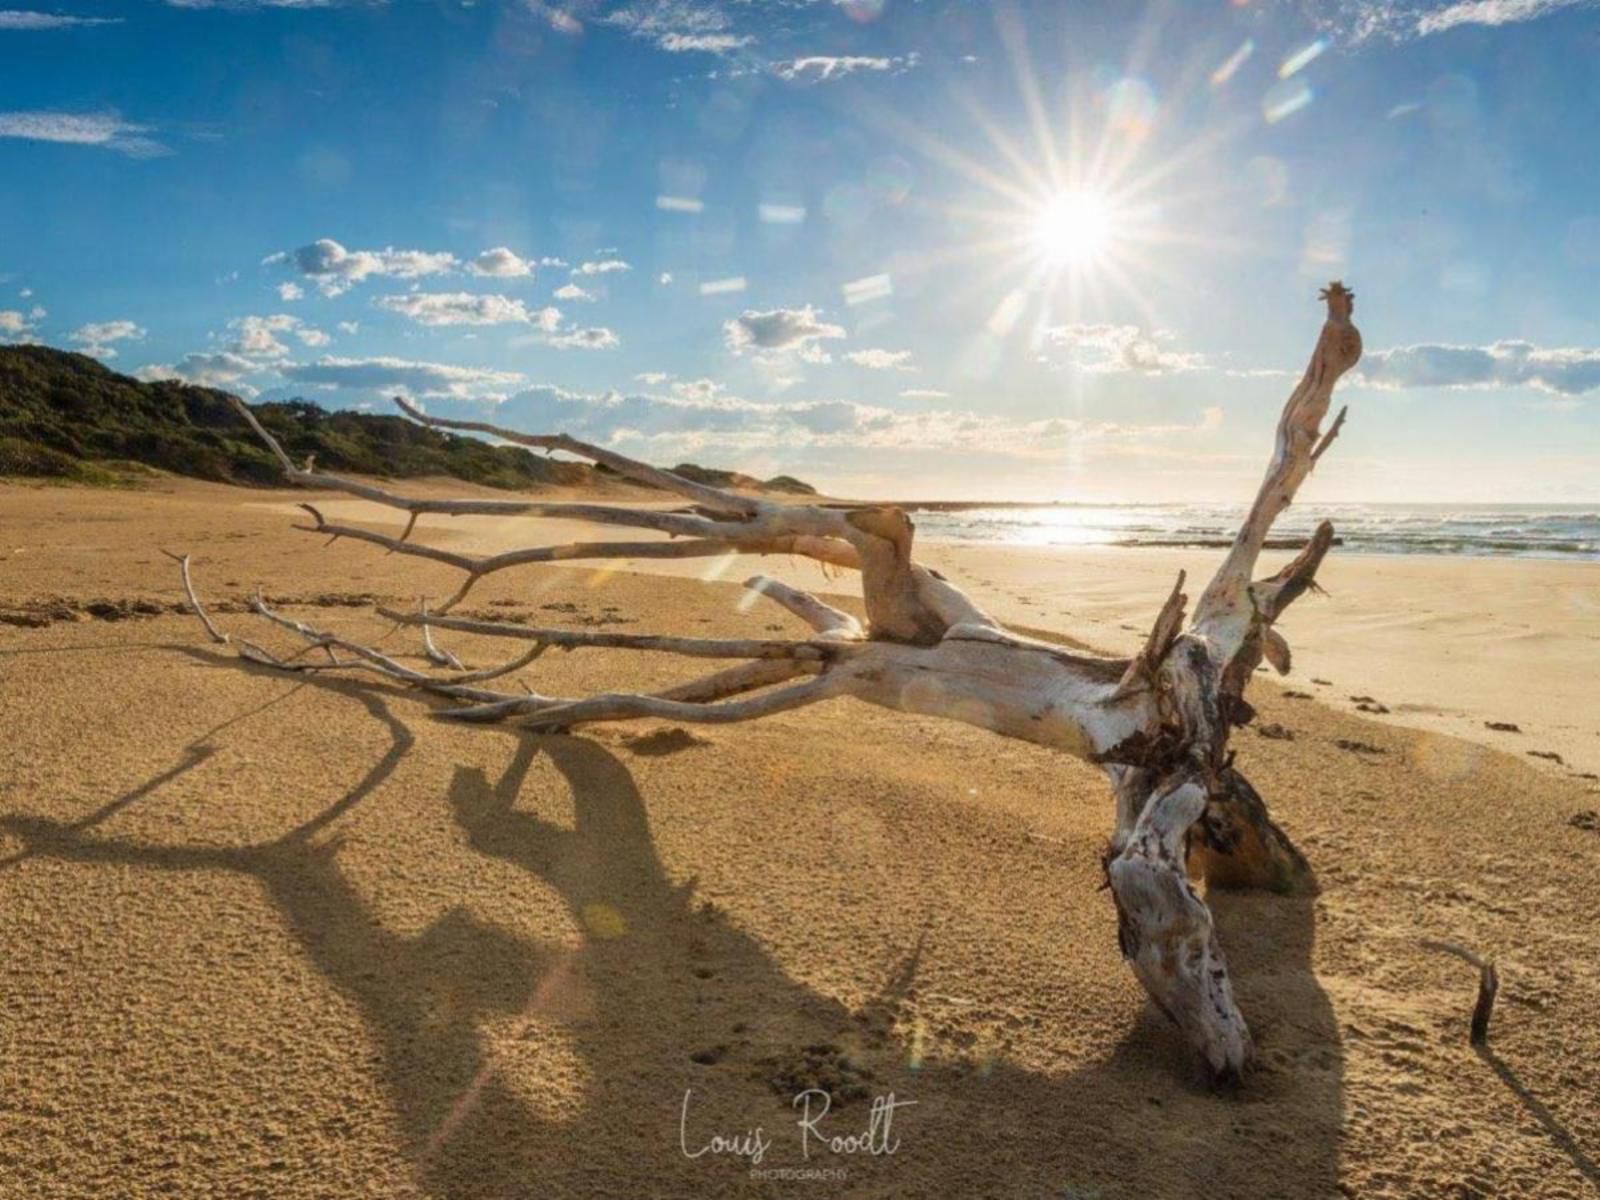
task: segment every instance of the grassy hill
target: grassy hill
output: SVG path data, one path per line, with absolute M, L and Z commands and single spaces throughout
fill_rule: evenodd
M 127 474 L 130 463 L 217 482 L 263 486 L 281 483 L 279 467 L 237 414 L 225 392 L 174 382 L 145 383 L 113 371 L 92 358 L 46 346 L 0 346 L 0 476 L 45 477 L 93 483 L 113 482 Z M 516 448 L 436 431 L 399 416 L 326 410 L 310 402 L 298 400 L 251 406 L 261 422 L 298 462 L 314 453 L 319 469 L 400 479 L 439 474 L 498 489 L 591 485 L 604 473 L 588 465 L 553 460 Z M 784 476 L 765 482 L 685 464 L 677 468 L 698 478 L 768 490 L 811 492 L 809 486 Z

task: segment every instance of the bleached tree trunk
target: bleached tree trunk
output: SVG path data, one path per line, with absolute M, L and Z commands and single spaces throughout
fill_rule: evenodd
M 704 723 L 739 722 L 843 696 L 903 712 L 952 719 L 1069 753 L 1104 767 L 1115 799 L 1115 823 L 1104 861 L 1123 953 L 1154 1002 L 1181 1027 L 1215 1078 L 1237 1078 L 1252 1058 L 1251 1036 L 1237 1006 L 1209 910 L 1189 879 L 1191 867 L 1214 885 L 1294 889 L 1309 878 L 1305 860 L 1268 816 L 1262 799 L 1230 763 L 1229 734 L 1253 715 L 1242 693 L 1263 656 L 1281 672 L 1289 670 L 1290 650 L 1272 624 L 1308 586 L 1333 540 L 1325 521 L 1293 562 L 1268 579 L 1252 579 L 1270 528 L 1340 429 L 1344 412 L 1322 431 L 1335 383 L 1361 356 L 1361 338 L 1351 320 L 1354 294 L 1336 282 L 1323 291 L 1328 314 L 1306 372 L 1283 409 L 1266 475 L 1229 552 L 1189 618 L 1181 574 L 1139 654 L 1124 660 L 1077 653 L 1007 631 L 950 582 L 912 559 L 913 523 L 899 509 L 785 505 L 709 487 L 563 435 L 529 435 L 479 422 L 444 420 L 398 398 L 400 409 L 427 426 L 487 434 L 518 445 L 581 457 L 685 498 L 692 509 L 672 512 L 584 503 L 417 499 L 294 464 L 241 401 L 237 408 L 296 484 L 361 497 L 410 514 L 400 537 L 329 521 L 312 505 L 306 531 L 356 540 L 454 566 L 464 574 L 461 586 L 437 608 L 383 614 L 424 631 L 459 631 L 532 643 L 527 652 L 487 671 L 434 673 L 277 614 L 258 598 L 254 609 L 325 653 L 327 661 L 280 657 L 234 638 L 241 655 L 285 671 L 362 670 L 456 700 L 441 716 L 470 721 L 515 721 L 536 732 L 563 732 L 587 723 L 648 717 Z M 571 560 L 722 555 L 730 552 L 799 555 L 860 572 L 868 627 L 813 596 L 759 575 L 746 584 L 808 623 L 816 636 L 802 640 L 710 639 L 547 629 L 449 615 L 483 576 L 523 565 Z M 656 651 L 737 663 L 666 692 L 568 698 L 492 691 L 477 685 L 526 668 L 548 646 Z M 410 541 L 418 516 L 429 514 L 557 516 L 672 535 L 672 540 L 578 542 L 475 557 Z M 438 666 L 455 661 L 425 638 L 424 657 Z

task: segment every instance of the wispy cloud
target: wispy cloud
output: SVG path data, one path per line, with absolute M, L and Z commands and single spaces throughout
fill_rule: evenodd
M 843 356 L 855 365 L 874 370 L 888 370 L 911 371 L 916 369 L 909 364 L 913 353 L 909 350 L 901 351 L 890 351 L 878 347 L 849 352 Z
M 919 57 L 915 51 L 906 55 L 893 57 L 812 55 L 773 62 L 770 68 L 778 77 L 788 81 L 819 83 L 840 79 L 858 72 L 901 72 L 918 66 Z
M 558 349 L 574 349 L 597 350 L 613 349 L 621 345 L 620 340 L 612 330 L 604 327 L 592 327 L 571 330 L 551 336 L 547 340 L 547 344 Z
M 592 302 L 596 300 L 595 295 L 574 283 L 569 282 L 556 290 L 553 294 L 555 299 L 566 301 Z
M 116 320 L 108 322 L 84 324 L 70 334 L 68 340 L 82 347 L 85 353 L 104 359 L 116 358 L 117 352 L 112 343 L 143 338 L 146 331 L 131 320 Z
M 378 307 L 404 316 L 423 326 L 482 326 L 506 324 L 528 324 L 552 333 L 559 325 L 562 313 L 556 308 L 529 309 L 522 300 L 498 294 L 475 294 L 463 292 L 441 293 L 414 292 L 380 297 L 375 303 Z
M 633 36 L 650 41 L 663 50 L 674 53 L 699 52 L 723 55 L 754 44 L 755 38 L 733 32 L 728 16 L 720 7 L 681 0 L 642 0 L 607 14 L 597 23 L 622 29 Z
M 669 393 L 586 393 L 540 384 L 511 395 L 501 403 L 500 419 L 524 429 L 560 429 L 601 444 L 636 443 L 646 455 L 663 456 L 711 451 L 730 457 L 746 451 L 775 455 L 815 447 L 879 448 L 912 451 L 982 451 L 1013 458 L 1049 458 L 1069 447 L 1095 445 L 1112 454 L 1156 450 L 1181 438 L 1215 431 L 1223 421 L 1221 409 L 1207 409 L 1192 423 L 1137 424 L 1057 418 L 1026 421 L 963 410 L 922 409 L 908 413 L 833 398 L 782 403 L 758 402 L 732 396 L 711 380 L 674 383 Z M 666 381 L 658 374 L 649 375 L 652 387 Z
M 1466 0 L 1420 15 L 1416 28 L 1420 35 L 1439 33 L 1463 25 L 1499 26 L 1533 20 L 1561 10 L 1589 4 L 1589 0 Z
M 1600 389 L 1600 348 L 1542 348 L 1521 340 L 1504 340 L 1483 347 L 1445 344 L 1419 344 L 1366 353 L 1358 369 L 1356 381 L 1378 389 L 1449 388 L 1492 389 L 1527 387 L 1569 398 Z
M 270 368 L 258 361 L 229 351 L 190 353 L 177 363 L 155 363 L 142 366 L 133 372 L 135 377 L 145 381 L 176 380 L 200 386 L 227 389 L 248 397 L 256 395 L 259 389 L 244 382 L 248 378 Z
M 48 111 L 0 112 L 0 137 L 103 148 L 137 158 L 151 158 L 171 153 L 169 148 L 146 135 L 153 132 L 153 127 L 125 121 L 112 111 L 86 114 Z
M 16 10 L 0 10 L 0 30 L 49 30 L 76 27 L 87 27 L 122 23 L 121 18 L 83 17 L 36 11 Z
M 424 396 L 468 396 L 480 388 L 512 386 L 522 381 L 522 376 L 516 373 L 389 357 L 351 358 L 324 356 L 313 363 L 281 365 L 279 373 L 290 381 L 319 387 L 369 390 L 400 389 Z
M 727 34 L 706 34 L 668 33 L 658 39 L 657 44 L 663 50 L 674 53 L 695 52 L 722 54 L 751 45 L 755 39 L 751 36 Z
M 576 267 L 572 268 L 571 274 L 575 277 L 582 276 L 587 277 L 606 274 L 626 272 L 632 269 L 630 264 L 620 259 L 609 258 L 595 261 L 585 261 Z
M 1133 325 L 1090 324 L 1069 324 L 1046 329 L 1044 335 L 1046 342 L 1065 349 L 1069 363 L 1081 369 L 1094 373 L 1138 372 L 1148 374 L 1168 374 L 1202 369 L 1206 364 L 1203 355 L 1170 350 L 1163 345 L 1173 336 L 1163 329 L 1149 332 Z
M 1597 0 L 1445 0 L 1348 0 L 1331 6 L 1319 5 L 1309 8 L 1310 16 L 1333 37 L 1352 44 L 1375 38 L 1402 41 L 1439 34 L 1464 26 L 1497 27 L 1532 21 L 1567 10 L 1592 7 Z

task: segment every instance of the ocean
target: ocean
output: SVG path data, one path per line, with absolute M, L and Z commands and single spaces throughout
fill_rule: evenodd
M 1326 504 L 1292 508 L 1273 526 L 1273 542 L 1303 542 L 1320 519 L 1331 519 L 1345 551 L 1380 554 L 1515 557 L 1600 561 L 1600 504 L 1536 505 Z M 1082 546 L 1221 546 L 1229 543 L 1245 512 L 1242 506 L 1180 504 L 1118 505 L 1061 504 L 915 511 L 919 538 L 963 542 Z

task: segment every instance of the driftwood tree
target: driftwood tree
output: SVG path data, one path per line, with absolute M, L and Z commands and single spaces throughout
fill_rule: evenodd
M 288 659 L 235 639 L 240 655 L 281 670 L 366 670 L 456 701 L 439 715 L 461 721 L 512 722 L 549 734 L 596 722 L 644 718 L 711 723 L 740 722 L 842 696 L 905 712 L 954 719 L 1072 754 L 1104 768 L 1115 799 L 1115 826 L 1103 863 L 1118 916 L 1120 949 L 1153 1000 L 1183 1031 L 1218 1080 L 1238 1077 L 1252 1058 L 1252 1039 L 1237 1007 L 1209 910 L 1190 882 L 1191 870 L 1213 886 L 1294 888 L 1310 881 L 1306 861 L 1268 816 L 1260 796 L 1232 766 L 1229 733 L 1254 715 L 1242 694 L 1262 658 L 1285 673 L 1291 652 L 1273 623 L 1312 582 L 1334 536 L 1326 521 L 1291 562 L 1269 578 L 1253 578 L 1269 530 L 1340 429 L 1344 411 L 1323 431 L 1335 383 L 1361 356 L 1361 338 L 1351 319 L 1354 295 L 1337 281 L 1322 292 L 1328 314 L 1306 372 L 1284 406 L 1266 476 L 1221 566 L 1189 615 L 1182 574 L 1134 659 L 1099 658 L 1009 632 L 942 576 L 912 560 L 913 523 L 899 509 L 784 505 L 706 486 L 563 435 L 528 435 L 477 422 L 440 419 L 397 399 L 406 414 L 432 427 L 489 434 L 520 446 L 574 455 L 685 498 L 691 507 L 673 512 L 597 504 L 413 499 L 371 485 L 296 466 L 242 403 L 239 409 L 297 485 L 357 496 L 409 514 L 399 537 L 328 520 L 311 504 L 305 531 L 355 540 L 459 568 L 464 577 L 459 590 L 432 610 L 380 612 L 424 631 L 427 659 L 436 666 L 461 666 L 432 643 L 430 630 L 451 630 L 529 643 L 526 651 L 499 666 L 475 671 L 420 671 L 378 651 L 275 613 L 258 597 L 255 612 L 302 636 L 308 645 Z M 776 580 L 757 575 L 745 584 L 809 624 L 816 635 L 804 640 L 709 639 L 536 628 L 449 615 L 480 578 L 527 563 L 718 556 L 730 553 L 799 555 L 860 572 L 867 622 Z M 737 664 L 656 694 L 613 693 L 576 699 L 494 691 L 481 685 L 528 665 L 549 647 L 647 650 Z M 473 557 L 409 540 L 423 514 L 557 516 L 672 535 L 667 539 L 579 542 Z M 214 640 L 230 640 L 207 622 Z

